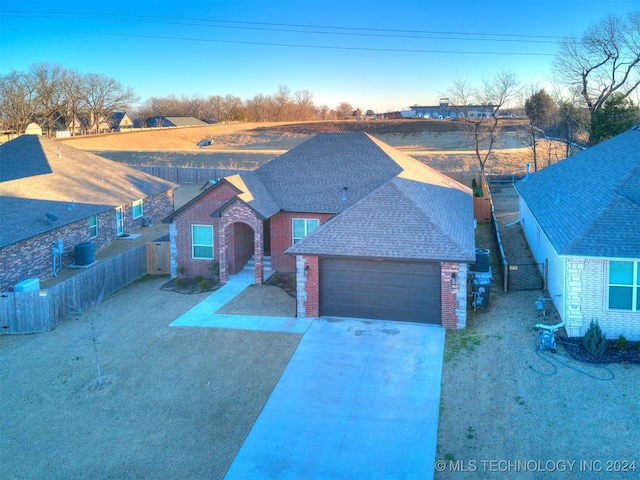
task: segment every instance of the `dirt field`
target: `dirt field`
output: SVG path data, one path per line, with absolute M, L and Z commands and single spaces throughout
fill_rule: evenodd
M 424 163 L 442 171 L 453 172 L 479 169 L 478 161 L 472 151 L 474 142 L 462 123 L 443 120 L 388 120 L 390 121 L 313 122 L 294 124 L 223 124 L 201 127 L 77 137 L 59 140 L 74 147 L 94 151 L 110 159 L 136 165 L 147 164 L 220 168 L 241 168 L 254 169 L 296 146 L 318 132 L 364 131 L 410 155 Z M 532 154 L 526 143 L 522 130 L 521 121 L 512 121 L 504 127 L 496 148 L 486 167 L 487 173 L 505 173 L 524 172 L 526 163 L 532 161 Z M 554 163 L 564 156 L 562 146 L 556 142 L 542 141 L 539 147 L 540 165 Z M 210 146 L 199 148 L 196 143 L 206 138 L 212 141 Z

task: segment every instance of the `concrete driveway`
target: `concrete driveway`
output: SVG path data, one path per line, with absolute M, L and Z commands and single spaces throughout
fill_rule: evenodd
M 224 479 L 390 479 L 433 479 L 436 450 L 445 330 L 437 326 L 387 321 L 338 318 L 305 319 L 212 314 L 235 293 L 242 291 L 241 282 L 250 281 L 234 275 L 229 283 L 174 322 L 171 326 L 188 326 L 305 332 L 300 343 L 227 473 Z
M 433 478 L 437 438 L 444 332 L 442 328 L 417 324 L 349 319 L 321 318 L 311 324 L 226 475 L 225 479 L 372 479 Z

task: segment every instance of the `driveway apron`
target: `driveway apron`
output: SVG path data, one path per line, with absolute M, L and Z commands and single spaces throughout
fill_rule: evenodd
M 398 479 L 433 478 L 437 438 L 441 377 L 445 330 L 432 325 L 336 318 L 321 318 L 313 321 L 305 333 L 298 347 L 227 473 L 225 479 Z

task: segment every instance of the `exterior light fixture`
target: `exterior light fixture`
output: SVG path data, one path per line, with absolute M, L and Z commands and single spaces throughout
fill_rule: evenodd
M 457 275 L 454 271 L 451 275 L 451 284 L 452 286 L 456 286 L 458 283 Z
M 307 277 L 308 277 L 310 268 L 309 264 L 308 266 L 307 264 L 304 268 L 304 276 Z

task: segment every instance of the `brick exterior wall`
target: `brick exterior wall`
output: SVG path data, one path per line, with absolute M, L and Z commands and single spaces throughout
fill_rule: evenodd
M 89 219 L 87 218 L 56 228 L 37 236 L 0 248 L 0 264 L 2 268 L 0 275 L 0 291 L 12 291 L 14 285 L 19 282 L 28 278 L 38 278 L 42 281 L 53 276 L 53 259 L 52 250 L 58 240 L 62 240 L 64 249 L 62 257 L 63 268 L 75 262 L 75 246 L 82 242 L 94 242 L 94 252 L 98 252 L 116 239 L 116 223 L 115 209 L 98 214 L 98 236 L 91 238 L 89 228 Z M 159 220 L 173 211 L 173 189 L 144 199 L 143 212 L 144 216 L 154 221 Z M 124 207 L 124 218 L 125 232 L 140 228 L 144 223 L 144 218 L 132 219 L 131 204 Z M 61 259 L 58 255 L 56 262 Z
M 297 294 L 297 316 L 303 318 L 314 318 L 319 317 L 319 261 L 318 257 L 312 256 L 295 256 L 296 266 Z M 307 274 L 305 277 L 305 270 L 308 266 Z
M 214 260 L 220 261 L 219 223 L 221 219 L 211 217 L 212 213 L 220 208 L 237 194 L 236 190 L 226 183 L 222 183 L 209 189 L 206 195 L 204 195 L 186 209 L 175 216 L 173 220 L 175 225 L 174 244 L 172 241 L 172 275 L 177 275 L 178 268 L 184 276 L 190 278 L 200 275 L 204 277 L 210 277 L 209 269 L 213 260 L 200 260 L 192 258 L 192 240 L 191 225 L 213 225 L 214 237 Z M 220 269 L 222 272 L 222 262 L 220 262 Z
M 256 216 L 254 211 L 242 202 L 238 201 L 232 204 L 223 211 L 221 217 L 219 234 L 220 282 L 225 284 L 229 274 L 237 273 L 251 256 L 255 254 L 255 282 L 259 285 L 263 283 L 263 274 L 264 270 L 263 261 L 264 254 L 263 235 L 263 221 Z M 253 238 L 250 237 L 253 232 Z
M 565 328 L 569 336 L 583 336 L 590 324 L 591 320 L 597 320 L 602 330 L 606 334 L 608 339 L 616 339 L 619 335 L 623 335 L 629 340 L 640 341 L 640 312 L 633 312 L 609 310 L 608 305 L 608 276 L 609 264 L 608 260 L 600 259 L 570 258 L 566 260 L 567 318 Z
M 466 329 L 467 309 L 467 279 L 468 264 L 463 264 L 442 262 L 441 267 L 441 289 L 442 327 L 450 329 Z M 297 317 L 319 317 L 319 258 L 314 256 L 299 256 L 295 257 L 296 266 L 297 294 Z M 305 276 L 305 267 L 309 267 L 307 276 Z
M 461 329 L 466 328 L 467 298 L 467 265 L 447 262 L 441 263 L 441 297 L 442 327 L 449 329 Z
M 320 226 L 334 216 L 333 214 L 302 213 L 281 212 L 271 217 L 271 258 L 272 268 L 277 271 L 285 273 L 293 273 L 296 269 L 296 262 L 294 258 L 284 253 L 288 248 L 292 246 L 292 221 L 294 218 L 301 219 L 318 219 Z

